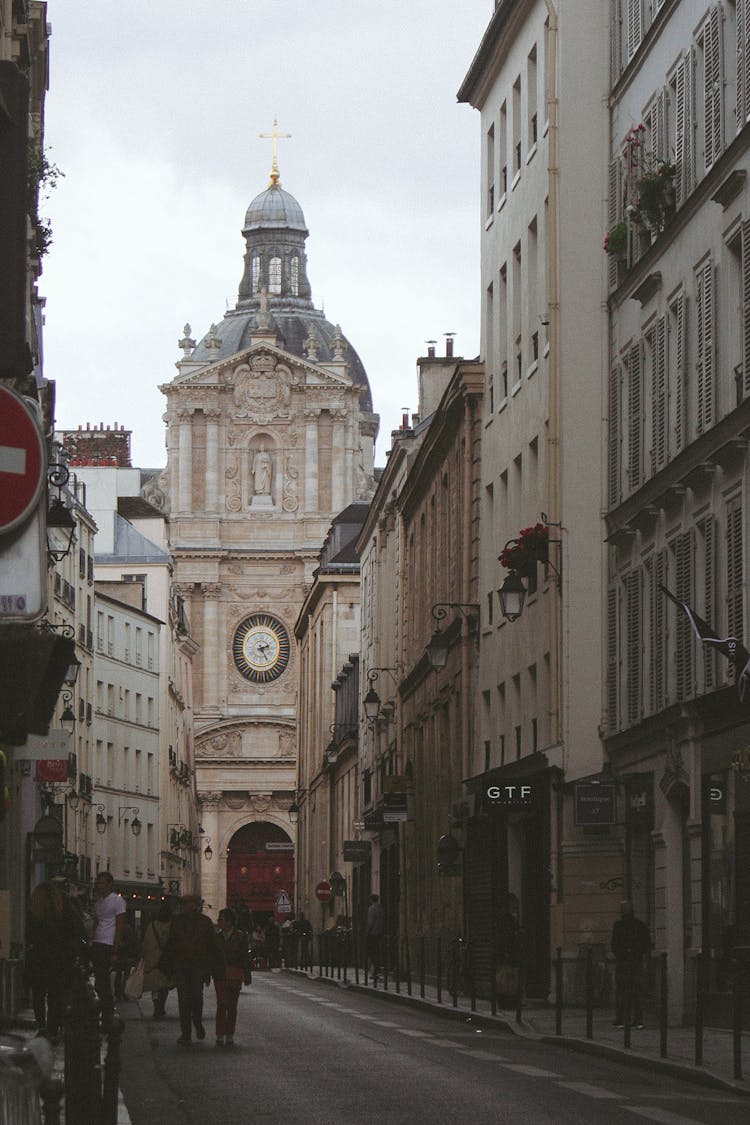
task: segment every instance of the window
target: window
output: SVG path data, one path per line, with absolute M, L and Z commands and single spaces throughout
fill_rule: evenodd
M 651 470 L 654 474 L 664 468 L 668 460 L 668 392 L 666 358 L 667 320 L 663 315 L 656 322 L 647 337 L 650 355 L 651 365 Z
M 694 676 L 694 656 L 695 644 L 691 624 L 686 614 L 676 606 L 676 619 L 675 695 L 677 700 L 691 699 L 695 693 Z M 694 594 L 694 545 L 692 529 L 675 537 L 671 545 L 675 582 L 675 595 L 681 601 L 692 606 Z
M 638 342 L 628 349 L 626 362 L 628 389 L 628 449 L 627 454 L 628 476 L 628 490 L 633 493 L 643 482 L 643 356 L 641 343 Z
M 135 664 L 141 666 L 143 659 L 143 636 L 142 638 L 143 631 L 141 627 L 136 627 L 135 634 Z
M 282 263 L 280 257 L 274 257 L 270 259 L 269 268 L 269 284 L 268 288 L 269 294 L 276 295 L 281 294 L 282 280 Z
M 726 502 L 726 581 L 727 635 L 736 637 L 738 641 L 742 641 L 744 632 L 743 595 L 743 550 L 742 501 L 739 495 Z
M 101 612 L 97 612 L 97 650 L 102 651 L 104 647 L 104 614 Z
M 537 48 L 535 43 L 529 55 L 527 61 L 527 101 L 528 135 L 527 141 L 529 150 L 533 149 L 537 142 L 538 136 L 537 89 Z
M 155 638 L 154 634 L 152 632 L 148 632 L 147 637 L 147 665 L 148 669 L 153 670 L 154 668 L 154 660 Z
M 260 259 L 258 255 L 254 255 L 251 264 L 251 283 L 252 293 L 258 293 L 260 276 Z
M 667 109 L 666 90 L 660 90 L 650 101 L 643 114 L 643 121 L 646 130 L 644 140 L 646 152 L 646 169 L 651 171 L 655 168 L 658 161 L 667 159 L 668 149 L 666 131 L 666 119 Z
M 703 601 L 702 614 L 705 620 L 713 627 L 717 627 L 716 614 L 716 522 L 712 515 L 708 515 L 697 523 L 698 541 L 698 548 L 702 556 L 702 565 L 698 569 L 698 573 L 703 575 Z M 716 686 L 717 676 L 717 667 L 716 654 L 712 645 L 700 645 L 698 650 L 703 662 L 703 689 L 709 691 Z
M 492 218 L 494 214 L 495 200 L 495 129 L 493 123 L 488 130 L 486 141 L 486 182 L 487 186 L 486 203 L 486 216 L 488 220 Z
M 299 257 L 295 255 L 291 258 L 290 267 L 290 282 L 291 294 L 295 297 L 299 295 Z
M 107 652 L 110 657 L 114 654 L 114 644 L 115 634 L 114 617 L 108 614 L 107 619 Z
M 698 126 L 703 134 L 703 168 L 707 173 L 719 158 L 724 148 L 723 99 L 723 63 L 721 15 L 718 6 L 714 6 L 709 12 L 697 38 L 697 49 L 696 98 L 701 97 L 703 104 Z
M 652 713 L 662 710 L 666 702 L 666 670 L 668 666 L 668 654 L 666 620 L 666 605 L 662 585 L 666 583 L 666 551 L 657 551 L 648 562 L 647 571 L 649 586 L 649 659 L 650 707 Z
M 514 178 L 520 172 L 522 157 L 521 124 L 521 79 L 519 75 L 514 83 L 512 93 L 512 110 L 513 118 L 512 122 L 513 134 L 513 170 Z
M 750 117 L 750 0 L 736 0 L 736 106 L 735 110 L 736 122 L 736 131 L 740 132 Z
M 642 40 L 643 30 L 643 19 L 642 0 L 625 0 L 627 5 L 626 14 L 626 38 L 625 42 L 626 50 L 626 62 L 630 61 L 637 51 Z
M 494 293 L 494 288 L 491 282 L 486 291 L 485 314 L 485 353 L 490 359 L 487 376 L 489 395 L 488 409 L 490 414 L 494 413 L 494 381 L 492 372 L 495 360 L 494 336 L 495 326 Z
M 539 295 L 537 283 L 538 261 L 538 228 L 536 215 L 528 226 L 527 235 L 526 276 L 524 282 L 527 298 L 526 316 L 527 330 L 533 329 L 538 322 L 538 310 Z M 538 334 L 534 343 L 534 332 L 531 336 L 531 361 L 538 359 Z
M 506 196 L 508 188 L 508 152 L 507 150 L 508 142 L 507 104 L 504 100 L 500 108 L 499 121 L 499 134 L 498 138 L 500 171 L 500 175 L 499 188 L 501 201 Z
M 641 719 L 642 682 L 642 657 L 641 576 L 637 569 L 625 575 L 624 584 L 626 623 L 626 676 L 627 722 L 632 725 Z
M 622 384 L 622 370 L 619 363 L 613 363 L 610 373 L 608 398 L 608 502 L 610 507 L 615 507 L 621 500 L 621 475 L 620 471 L 622 450 L 622 406 L 621 402 Z
M 672 126 L 676 171 L 675 182 L 677 207 L 681 205 L 693 189 L 694 183 L 694 152 L 693 129 L 694 114 L 693 101 L 693 73 L 692 54 L 688 51 L 677 63 L 670 82 L 670 98 L 674 111 Z
M 501 391 L 501 398 L 506 398 L 508 393 L 507 382 L 508 340 L 509 335 L 508 324 L 508 299 L 507 266 L 505 262 L 500 269 L 498 277 L 497 308 L 497 332 L 496 349 L 497 363 L 500 370 L 505 373 L 504 378 L 504 386 Z
M 607 601 L 607 719 L 609 731 L 614 732 L 619 727 L 619 623 L 618 619 L 619 601 L 617 586 L 613 586 L 608 590 Z
M 673 438 L 673 448 L 671 452 L 675 455 L 684 447 L 687 436 L 687 352 L 686 329 L 686 301 L 684 293 L 680 291 L 670 302 L 668 320 L 667 360 L 668 372 L 668 401 L 670 434 Z

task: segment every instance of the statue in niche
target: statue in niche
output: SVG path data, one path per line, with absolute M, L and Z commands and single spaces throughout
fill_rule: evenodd
M 263 443 L 253 457 L 252 469 L 254 493 L 259 496 L 264 495 L 269 495 L 271 490 L 271 478 L 272 466 L 271 455 L 266 451 L 265 447 Z

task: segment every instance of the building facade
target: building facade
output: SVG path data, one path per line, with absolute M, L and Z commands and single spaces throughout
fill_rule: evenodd
M 709 1018 L 727 1019 L 734 946 L 747 944 L 750 931 L 750 753 L 750 725 L 737 690 L 735 672 L 724 655 L 697 641 L 686 614 L 667 594 L 683 601 L 710 624 L 717 636 L 747 641 L 747 442 L 750 372 L 750 191 L 747 185 L 750 137 L 750 10 L 746 3 L 665 2 L 646 12 L 636 3 L 610 5 L 612 54 L 609 213 L 610 334 L 608 416 L 606 667 L 606 746 L 621 784 L 624 809 L 625 886 L 640 915 L 649 921 L 656 947 L 667 954 L 671 1015 L 678 1020 L 691 1013 L 701 951 L 705 952 Z
M 281 188 L 275 160 L 270 185 L 249 205 L 243 228 L 246 258 L 236 306 L 196 346 L 186 325 L 177 377 L 162 387 L 167 400 L 167 470 L 145 493 L 170 516 L 169 535 L 176 576 L 199 647 L 195 683 L 196 759 L 202 826 L 213 841 L 212 860 L 203 864 L 203 893 L 215 910 L 227 901 L 244 902 L 258 914 L 269 915 L 280 890 L 291 891 L 292 861 L 270 862 L 293 843 L 288 816 L 296 785 L 296 712 L 300 668 L 292 634 L 332 518 L 356 499 L 367 499 L 373 488 L 373 443 L 377 428 L 366 373 L 354 349 L 313 304 L 305 257 L 306 226 L 300 204 Z
M 500 0 L 458 95 L 480 112 L 482 137 L 481 203 L 482 353 L 485 375 L 480 572 L 481 635 L 478 736 L 474 744 L 469 791 L 473 801 L 470 850 L 484 889 L 483 913 L 497 917 L 506 893 L 517 894 L 528 939 L 526 987 L 530 996 L 548 995 L 553 951 L 562 946 L 568 974 L 576 976 L 580 945 L 593 941 L 605 949 L 619 899 L 618 892 L 600 890 L 622 865 L 614 831 L 589 839 L 573 817 L 573 785 L 602 771 L 602 653 L 600 614 L 602 578 L 602 370 L 606 349 L 605 289 L 602 256 L 608 41 L 607 11 L 595 0 L 571 4 L 541 0 Z M 525 609 L 514 623 L 504 617 L 496 595 L 512 568 L 504 566 L 526 530 L 538 527 L 548 548 L 524 575 Z

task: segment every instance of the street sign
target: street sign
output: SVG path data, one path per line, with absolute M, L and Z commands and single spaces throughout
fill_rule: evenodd
M 274 911 L 276 916 L 285 916 L 292 913 L 292 902 L 288 893 L 283 889 L 276 897 L 274 904 Z
M 315 887 L 315 893 L 318 900 L 324 903 L 329 902 L 331 897 L 331 884 L 327 881 L 322 881 Z
M 0 385 L 0 536 L 10 532 L 24 523 L 33 513 L 39 502 L 45 479 L 45 449 L 40 427 L 30 408 L 19 395 L 5 386 Z
M 69 768 L 69 763 L 67 758 L 62 759 L 37 760 L 35 768 L 35 780 L 38 782 L 65 782 L 68 780 Z
M 61 728 L 53 729 L 45 736 L 29 734 L 26 743 L 14 749 L 14 758 L 30 761 L 45 761 L 59 759 L 66 757 L 69 751 L 70 733 L 66 730 Z
M 577 826 L 613 825 L 615 823 L 616 795 L 614 784 L 597 782 L 587 783 L 582 782 L 575 785 L 574 819 Z
M 343 857 L 345 862 L 360 863 L 367 862 L 371 857 L 372 845 L 370 841 L 356 840 L 345 840 L 343 843 Z

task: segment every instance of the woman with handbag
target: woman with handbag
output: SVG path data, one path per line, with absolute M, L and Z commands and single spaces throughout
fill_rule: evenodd
M 165 1009 L 168 991 L 175 987 L 174 970 L 171 953 L 167 948 L 171 930 L 172 915 L 168 905 L 163 903 L 145 931 L 142 948 L 144 969 L 143 987 L 144 991 L 151 991 L 154 1008 L 153 1019 L 165 1019 Z
M 216 1022 L 216 1045 L 229 1047 L 233 1046 L 238 1000 L 243 983 L 251 983 L 251 966 L 247 934 L 237 928 L 235 911 L 230 908 L 220 910 L 218 921 L 217 962 L 213 973 L 217 999 Z

